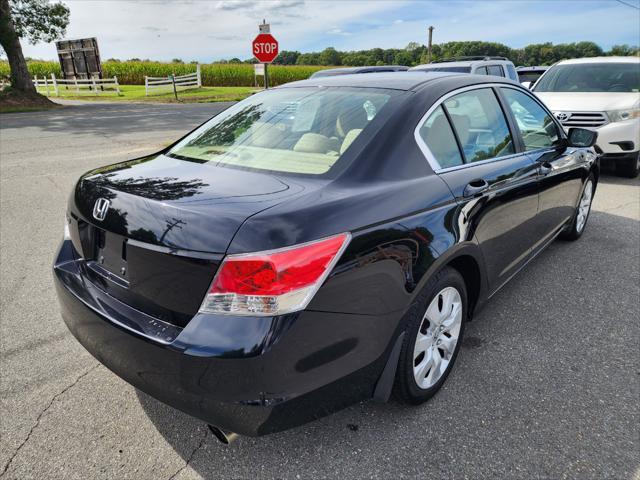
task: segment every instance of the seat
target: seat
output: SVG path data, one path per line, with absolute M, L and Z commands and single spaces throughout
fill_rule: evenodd
M 335 141 L 321 134 L 313 133 L 305 133 L 296 143 L 293 148 L 294 151 L 300 152 L 325 154 L 331 151 L 335 151 L 337 147 L 336 146 Z
M 455 114 L 450 114 L 453 123 L 460 142 L 463 148 L 468 144 L 470 135 L 470 120 L 468 116 Z
M 263 122 L 254 122 L 251 126 L 245 133 L 243 138 L 246 139 L 245 143 L 254 147 L 269 148 L 278 148 L 288 137 L 285 125 L 280 123 L 274 124 Z
M 341 111 L 336 120 L 336 133 L 338 137 L 344 139 L 351 130 L 358 129 L 362 130 L 366 125 L 368 121 L 366 112 L 363 107 L 364 106 L 357 104 L 359 105 L 353 105 L 346 108 Z

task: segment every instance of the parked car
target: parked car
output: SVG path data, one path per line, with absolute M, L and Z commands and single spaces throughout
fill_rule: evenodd
M 366 73 L 379 73 L 384 72 L 407 71 L 410 67 L 397 65 L 384 65 L 382 66 L 364 66 L 354 67 L 332 68 L 318 71 L 312 74 L 309 78 L 315 78 L 331 76 Z
M 526 67 L 523 66 L 515 68 L 518 75 L 518 78 L 521 84 L 530 89 L 540 77 L 549 67 L 545 66 L 532 66 Z
M 578 127 L 592 129 L 598 132 L 598 141 L 595 147 L 597 153 L 601 155 L 602 165 L 611 165 L 622 175 L 633 178 L 640 174 L 640 57 L 595 57 L 561 61 L 555 64 L 540 78 L 534 87 L 535 93 L 552 111 L 565 128 Z
M 80 178 L 69 200 L 64 235 L 53 269 L 63 320 L 80 343 L 109 369 L 139 389 L 210 424 L 215 435 L 228 442 L 232 432 L 255 437 L 300 425 L 363 399 L 387 400 L 392 393 L 407 404 L 420 404 L 436 393 L 448 376 L 460 350 L 465 325 L 495 292 L 556 238 L 578 239 L 584 231 L 599 175 L 597 157 L 591 148 L 597 133 L 575 127 L 566 134 L 544 105 L 522 85 L 505 79 L 447 73 L 426 75 L 415 72 L 328 77 L 296 82 L 259 93 L 232 106 L 159 153 L 90 171 Z
M 464 57 L 458 57 L 436 61 L 426 64 L 416 66 L 409 69 L 411 71 L 444 72 L 452 72 L 499 76 L 518 81 L 518 76 L 513 63 L 505 57 L 493 56 L 466 56 Z

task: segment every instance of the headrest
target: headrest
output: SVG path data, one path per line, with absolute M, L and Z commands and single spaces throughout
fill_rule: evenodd
M 298 152 L 317 153 L 326 153 L 334 147 L 334 142 L 326 136 L 315 133 L 305 133 L 294 146 L 293 150 Z
M 367 123 L 367 115 L 362 105 L 353 105 L 343 110 L 338 116 L 336 123 L 336 132 L 339 136 L 344 138 L 349 131 L 355 129 L 363 129 Z

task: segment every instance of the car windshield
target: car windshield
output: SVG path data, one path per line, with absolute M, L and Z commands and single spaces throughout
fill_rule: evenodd
M 583 63 L 581 64 L 568 64 L 554 66 L 539 80 L 535 87 L 535 92 L 640 92 L 640 63 Z
M 335 165 L 352 143 L 384 109 L 390 98 L 405 93 L 400 91 L 368 88 L 278 88 L 253 95 L 221 113 L 194 131 L 173 147 L 167 154 L 176 158 L 204 163 L 265 171 L 315 175 L 325 174 Z

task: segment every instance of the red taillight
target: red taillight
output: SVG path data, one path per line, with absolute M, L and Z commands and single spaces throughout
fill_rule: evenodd
M 201 312 L 259 315 L 277 315 L 304 309 L 331 270 L 350 240 L 350 235 L 345 233 L 317 241 L 270 252 L 266 252 L 228 256 L 223 262 L 201 307 Z

